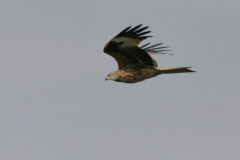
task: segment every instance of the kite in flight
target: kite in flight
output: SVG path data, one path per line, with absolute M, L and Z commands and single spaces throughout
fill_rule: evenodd
M 163 44 L 161 43 L 155 45 L 149 46 L 150 42 L 140 47 L 137 46 L 141 43 L 140 42 L 152 36 L 145 36 L 152 31 L 145 31 L 149 26 L 140 28 L 143 25 L 138 25 L 138 26 L 131 28 L 131 25 L 122 31 L 107 43 L 103 51 L 107 54 L 111 56 L 117 61 L 118 65 L 118 70 L 108 74 L 105 80 L 111 80 L 119 82 L 130 83 L 134 83 L 143 81 L 146 79 L 154 77 L 161 74 L 179 73 L 190 72 L 196 72 L 188 69 L 192 67 L 165 68 L 158 68 L 157 62 L 150 55 L 160 54 L 164 54 L 163 52 L 169 50 L 163 50 L 168 47 L 158 47 Z

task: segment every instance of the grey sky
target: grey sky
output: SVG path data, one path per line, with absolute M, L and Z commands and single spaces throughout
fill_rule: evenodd
M 7 160 L 142 160 L 236 160 L 240 159 L 240 106 L 239 102 L 240 88 L 240 76 L 239 72 L 240 64 L 240 44 L 240 0 L 234 0 L 180 0 L 158 0 L 138 1 L 124 0 L 118 1 L 110 0 L 96 1 L 76 0 L 68 1 L 58 0 L 40 1 L 24 0 L 20 1 L 12 0 L 1 0 L 0 5 L 0 47 L 1 51 L 0 68 L 0 159 Z M 183 67 L 192 66 L 196 73 L 163 75 L 135 84 L 124 84 L 104 80 L 108 73 L 117 69 L 117 63 L 102 51 L 105 44 L 123 29 L 129 26 L 140 24 L 148 26 L 153 38 L 145 40 L 142 44 L 149 42 L 153 44 L 163 42 L 166 46 L 170 46 L 172 55 L 158 55 L 154 56 L 158 63 L 159 67 Z

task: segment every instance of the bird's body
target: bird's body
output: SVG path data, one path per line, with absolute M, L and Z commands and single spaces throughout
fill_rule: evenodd
M 118 70 L 111 73 L 114 73 L 115 77 L 113 78 L 117 79 L 115 81 L 127 83 L 133 83 L 140 82 L 146 79 L 154 77 L 160 74 L 161 74 L 160 70 L 154 69 L 138 69 L 140 70 L 135 71 L 137 70 L 131 70 L 133 71 L 129 70 L 130 71 Z
M 195 72 L 187 68 L 191 67 L 168 68 L 158 68 L 157 62 L 150 55 L 159 54 L 165 54 L 162 52 L 168 50 L 161 50 L 168 47 L 159 47 L 162 43 L 151 46 L 148 46 L 150 43 L 144 45 L 140 47 L 137 46 L 140 42 L 147 38 L 152 36 L 143 36 L 151 31 L 141 32 L 149 27 L 145 27 L 141 28 L 140 29 L 141 25 L 131 28 L 131 26 L 125 29 L 116 36 L 111 40 L 109 42 L 104 48 L 104 52 L 111 56 L 117 61 L 118 65 L 118 70 L 110 73 L 105 80 L 113 80 L 119 82 L 129 83 L 133 83 L 140 82 L 146 79 L 154 77 L 160 74 L 174 73 Z

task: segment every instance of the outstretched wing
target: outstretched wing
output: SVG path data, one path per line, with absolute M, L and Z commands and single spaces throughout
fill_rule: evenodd
M 152 31 L 145 31 L 148 27 L 149 26 L 140 28 L 143 25 L 138 25 L 138 26 L 131 28 L 131 26 L 128 27 L 122 31 L 106 44 L 104 51 L 106 53 L 113 57 L 118 63 L 119 69 L 123 70 L 127 70 L 134 69 L 134 70 L 142 68 L 154 68 L 156 67 L 156 63 L 147 52 L 145 49 L 141 49 L 141 48 L 137 46 L 140 42 L 152 36 L 144 36 L 147 34 L 151 32 Z
M 149 46 L 150 43 L 148 43 L 140 47 L 142 49 L 146 51 L 149 55 L 164 54 L 170 54 L 168 53 L 164 53 L 165 51 L 169 51 L 171 50 L 167 50 L 165 49 L 169 47 L 167 46 L 161 47 L 159 46 L 163 44 L 164 43 L 154 44 L 156 45 Z

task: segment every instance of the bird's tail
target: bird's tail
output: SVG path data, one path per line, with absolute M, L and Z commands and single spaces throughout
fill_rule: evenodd
M 161 74 L 165 74 L 178 73 L 192 72 L 196 72 L 195 71 L 188 69 L 192 67 L 179 67 L 177 68 L 158 68 L 159 71 L 160 69 Z

